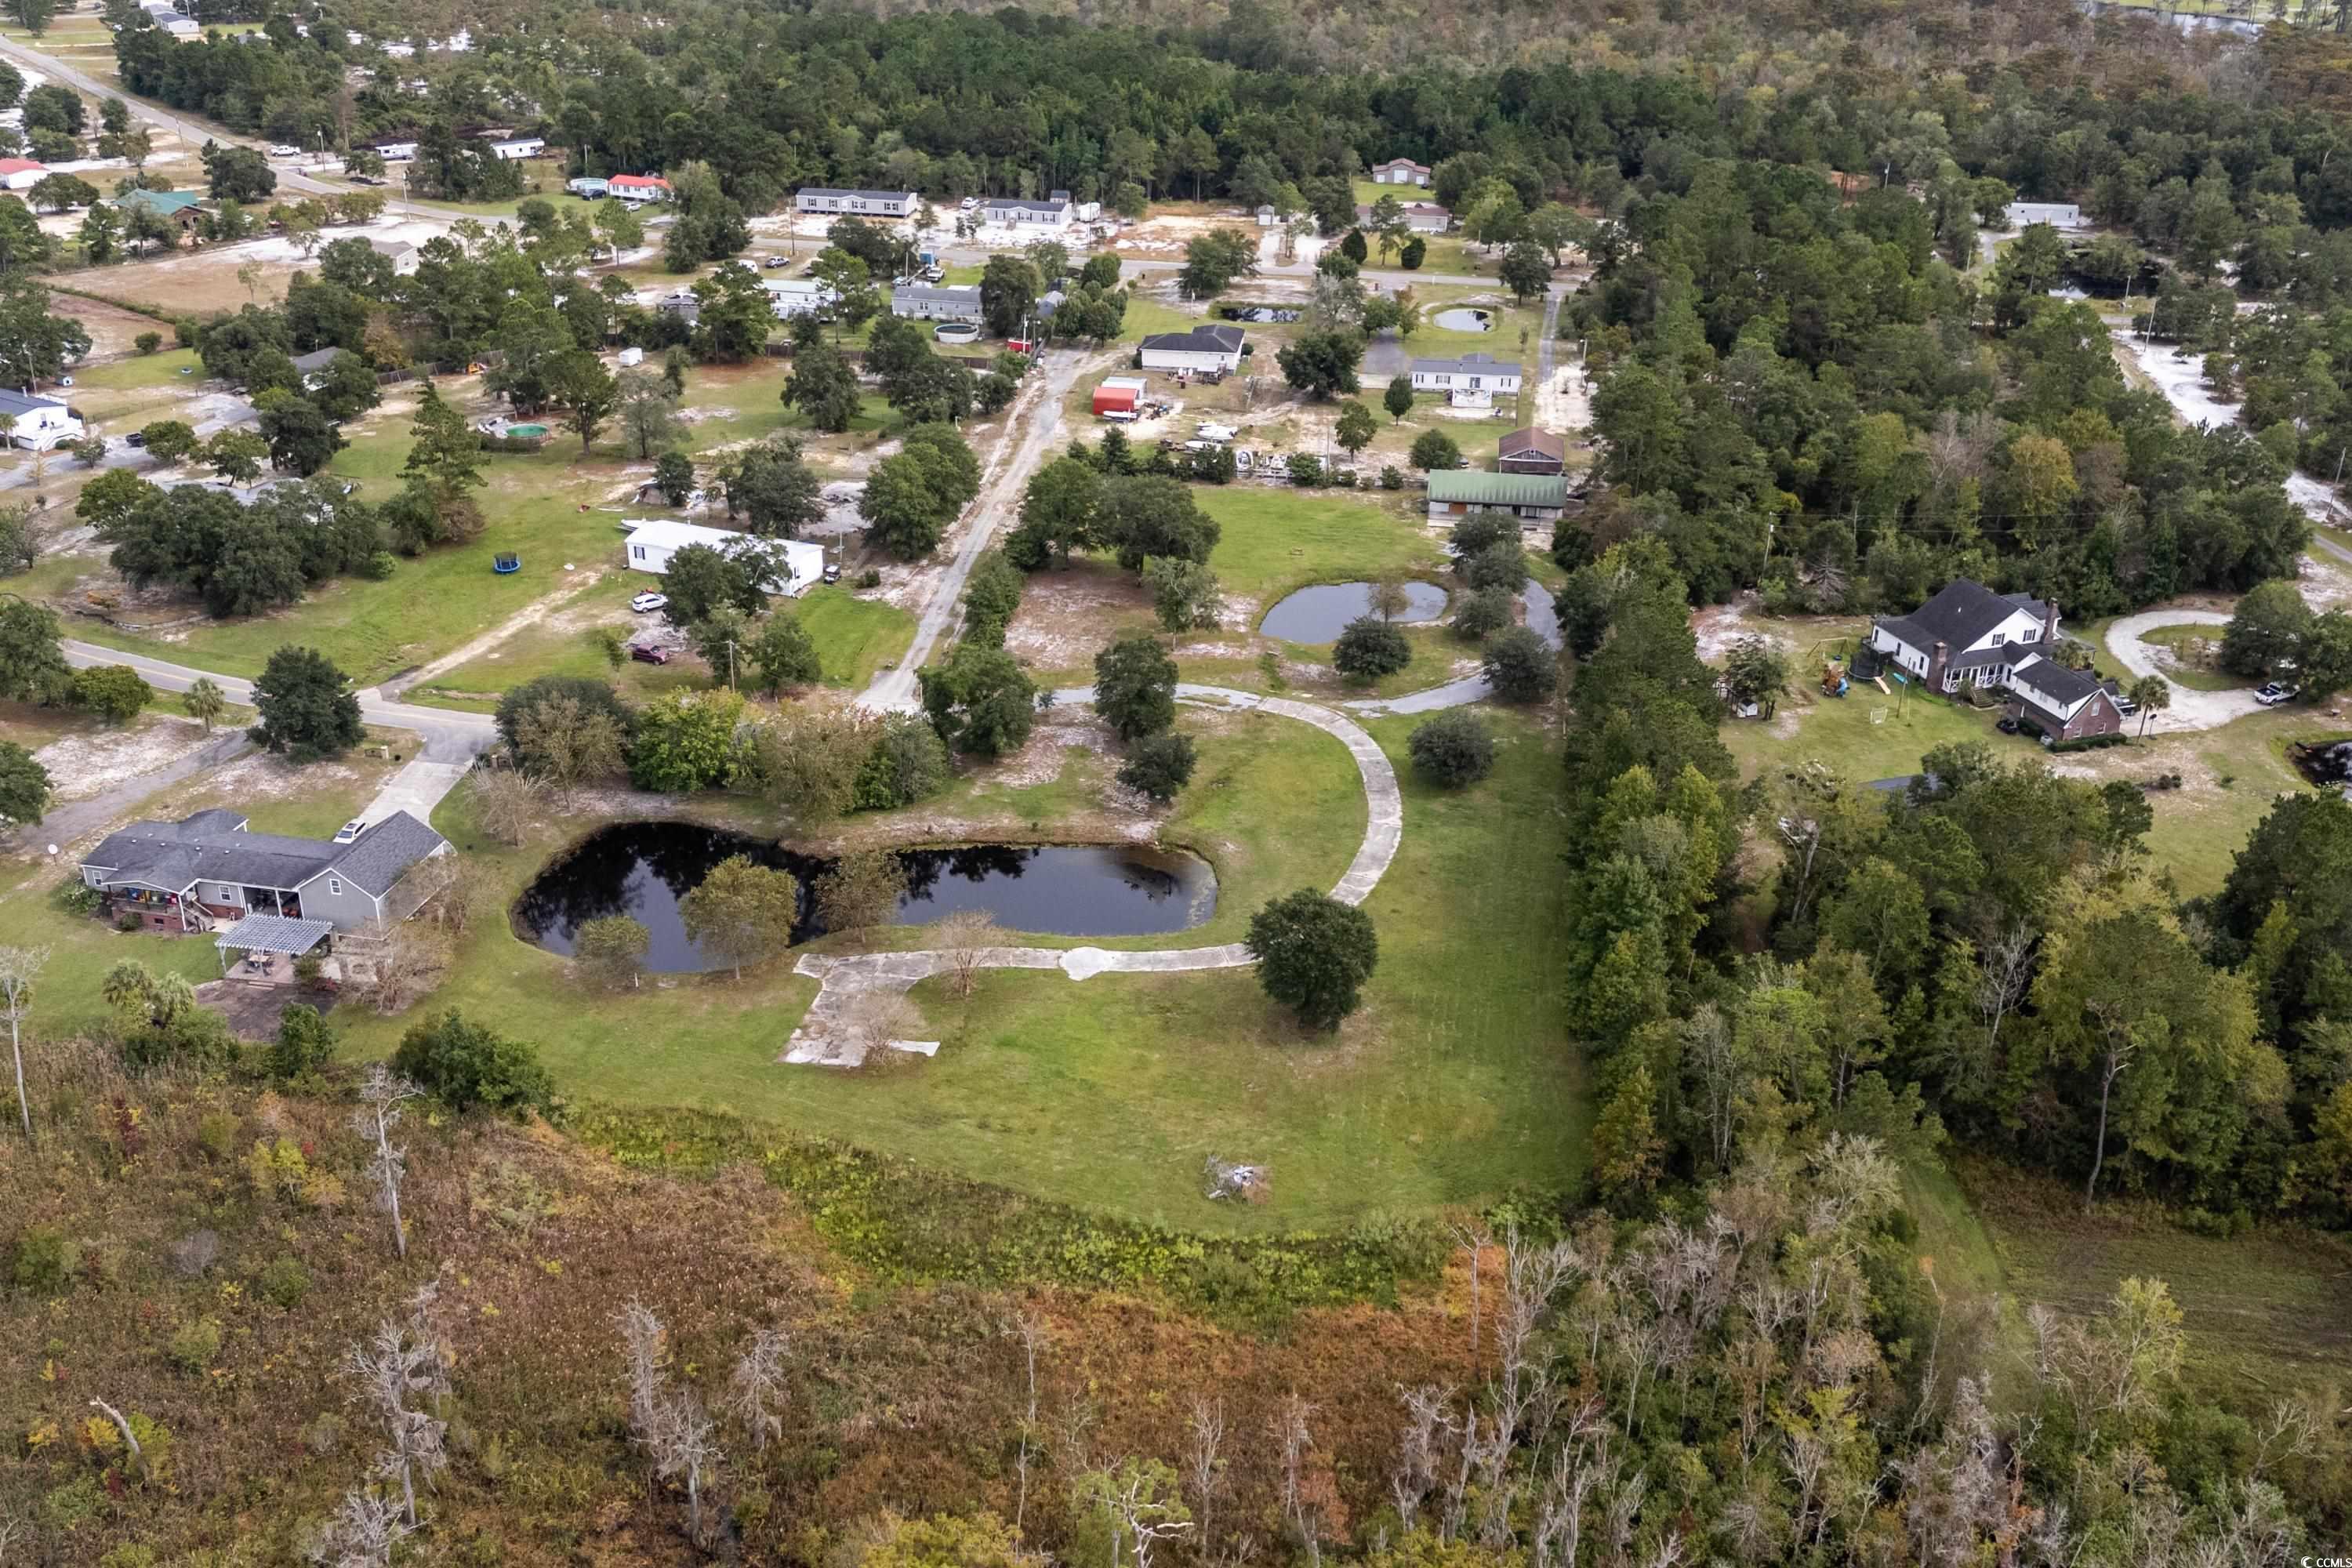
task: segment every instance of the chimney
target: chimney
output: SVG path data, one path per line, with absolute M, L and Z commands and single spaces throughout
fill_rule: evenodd
M 1938 639 L 1933 646 L 1929 665 L 1925 676 L 1925 682 L 1930 689 L 1940 689 L 1948 656 L 1948 643 Z
M 2058 637 L 2059 606 L 2054 597 L 2045 601 L 2045 615 L 2042 631 L 2044 646 L 2053 645 Z

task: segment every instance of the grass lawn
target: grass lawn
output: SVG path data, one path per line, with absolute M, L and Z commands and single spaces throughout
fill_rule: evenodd
M 2258 683 L 2237 676 L 2214 665 L 2208 667 L 2191 661 L 2200 656 L 2210 660 L 2217 658 L 2223 627 L 2210 625 L 2188 624 L 2158 626 L 2143 635 L 2142 641 L 2172 649 L 2176 662 L 2163 672 L 2166 680 L 2197 690 L 2231 690 L 2251 689 Z
M 77 389 L 89 388 L 113 391 L 130 391 L 165 387 L 193 387 L 203 381 L 202 366 L 193 349 L 168 349 L 151 354 L 141 354 L 76 370 Z M 163 331 L 168 342 L 171 339 L 171 330 L 157 322 L 156 330 Z
M 736 443 L 761 439 L 782 430 L 801 434 L 813 458 L 852 445 L 865 445 L 898 417 L 878 393 L 865 394 L 847 432 L 835 436 L 813 431 L 803 410 L 782 403 L 781 395 L 790 377 L 789 361 L 761 360 L 746 366 L 702 367 L 689 374 L 685 408 L 702 413 L 687 426 L 687 438 L 693 451 L 703 454 Z
M 1956 702 L 1917 695 L 1888 696 L 1867 682 L 1855 684 L 1845 699 L 1827 699 L 1811 690 L 1803 697 L 1784 698 L 1772 721 L 1727 720 L 1721 736 L 1748 777 L 1766 769 L 1816 760 L 1826 762 L 1849 781 L 1859 783 L 1917 773 L 1922 754 L 1940 745 L 1972 741 L 1996 742 L 1999 753 L 2021 758 L 2042 755 L 2037 744 L 1994 731 L 1992 712 L 1978 712 Z
M 2122 1279 L 2135 1276 L 2165 1279 L 2183 1313 L 2189 1343 L 2185 1381 L 2208 1396 L 2245 1395 L 2352 1372 L 2352 1297 L 2343 1287 L 2352 1257 L 2339 1241 L 2290 1226 L 2227 1238 L 2194 1235 L 2130 1205 L 2105 1205 L 2095 1215 L 2084 1214 L 2079 1189 L 1986 1160 L 1961 1159 L 1958 1184 L 1980 1218 L 2008 1290 L 2021 1302 L 2041 1302 L 2084 1314 L 2102 1310 Z
M 794 603 L 793 611 L 817 647 L 826 683 L 857 689 L 868 685 L 878 668 L 896 663 L 910 646 L 916 631 L 916 616 L 882 600 L 860 598 L 839 585 L 820 585 Z
M 1496 775 L 1461 795 L 1441 795 L 1407 780 L 1403 849 L 1370 905 L 1384 945 L 1362 1012 L 1334 1038 L 1305 1037 L 1264 998 L 1248 971 L 1072 982 L 1055 973 L 989 973 L 968 1005 L 929 984 L 917 995 L 944 1045 L 940 1058 L 882 1075 L 839 1075 L 772 1063 L 814 986 L 772 964 L 741 984 L 696 980 L 586 1005 L 555 962 L 515 942 L 500 921 L 474 937 L 457 973 L 432 1001 L 537 1040 L 563 1093 L 604 1102 L 724 1108 L 1095 1208 L 1201 1228 L 1259 1231 L 1334 1227 L 1372 1214 L 1491 1199 L 1516 1185 L 1570 1188 L 1579 1181 L 1586 1126 L 1580 1063 L 1561 1042 L 1556 761 L 1531 723 L 1503 718 L 1507 743 Z M 1263 875 L 1227 877 L 1215 925 L 1191 935 L 1205 942 L 1275 890 L 1328 882 L 1361 832 L 1361 791 L 1337 742 L 1304 728 L 1236 717 L 1221 729 L 1177 815 L 1189 835 L 1255 834 Z M 1202 1158 L 1210 1153 L 1271 1163 L 1275 1196 L 1263 1207 L 1210 1205 L 1197 1195 Z M 386 1050 L 407 1022 L 338 1014 L 354 1054 Z M 488 857 L 518 878 L 545 849 Z M 1393 721 L 1379 736 L 1401 763 L 1409 722 Z M 1344 824 L 1325 798 L 1338 786 L 1359 803 Z M 436 818 L 467 843 L 461 804 Z M 1506 855 L 1525 875 L 1496 875 Z M 1299 858 L 1300 829 L 1318 847 Z M 1492 942 L 1506 928 L 1528 940 Z
M 1144 336 L 1168 332 L 1184 332 L 1202 324 L 1202 318 L 1181 311 L 1154 299 L 1131 292 L 1122 318 L 1122 327 L 1118 341 L 1121 342 L 1139 342 Z
M 971 1007 L 935 994 L 922 1000 L 948 1047 L 940 1060 L 889 1075 L 845 1076 L 780 1068 L 773 1060 L 814 990 L 778 961 L 733 982 L 685 976 L 624 996 L 583 998 L 562 962 L 517 941 L 502 921 L 477 926 L 431 1007 L 449 1006 L 538 1043 L 562 1092 L 585 1100 L 720 1109 L 905 1153 L 1071 1202 L 1204 1225 L 1264 1230 L 1331 1225 L 1374 1210 L 1487 1197 L 1516 1183 L 1572 1183 L 1583 1131 L 1576 1060 L 1559 1046 L 1557 880 L 1547 854 L 1523 856 L 1533 879 L 1495 877 L 1497 851 L 1556 838 L 1554 762 L 1532 724 L 1504 719 L 1509 743 L 1496 776 L 1462 796 L 1440 796 L 1408 782 L 1405 847 L 1373 904 L 1388 948 L 1365 1014 L 1333 1041 L 1301 1039 L 1243 973 L 1072 982 L 1057 973 L 991 976 Z M 1221 874 L 1219 911 L 1184 942 L 1234 941 L 1265 898 L 1297 886 L 1329 886 L 1355 852 L 1366 821 L 1360 782 L 1343 747 L 1316 729 L 1252 715 L 1187 715 L 1202 740 L 1202 764 L 1162 836 L 1211 856 Z M 910 828 L 942 816 L 1054 832 L 1096 803 L 1105 758 L 1046 784 L 998 784 L 986 769 L 906 815 Z M 1212 1146 L 1276 1163 L 1276 1199 L 1264 1210 L 1195 1210 L 1200 1151 Z M 509 851 L 481 841 L 458 795 L 435 821 L 513 890 L 551 854 L 552 839 Z M 339 1011 L 353 1055 L 387 1051 L 410 1021 Z M 1486 940 L 1502 924 L 1529 933 L 1526 952 Z M 1402 763 L 1406 723 L 1380 736 Z M 892 826 L 862 816 L 845 826 L 861 834 Z M 1134 938 L 1118 945 L 1164 946 L 1170 938 Z M 757 808 L 719 802 L 748 823 Z
M 1436 542 L 1396 503 L 1339 494 L 1250 485 L 1199 486 L 1192 491 L 1202 510 L 1219 521 L 1223 533 L 1209 563 L 1229 594 L 1248 594 L 1263 603 L 1297 587 L 1317 583 L 1359 580 L 1385 571 L 1440 570 L 1444 559 Z

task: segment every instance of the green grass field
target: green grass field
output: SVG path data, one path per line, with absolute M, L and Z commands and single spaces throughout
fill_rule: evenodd
M 945 1044 L 940 1058 L 877 1076 L 782 1068 L 772 1061 L 814 988 L 773 964 L 737 986 L 720 978 L 584 1001 L 559 962 L 517 942 L 499 921 L 478 931 L 433 1006 L 450 1005 L 537 1042 L 564 1094 L 602 1102 L 723 1108 L 1095 1208 L 1214 1230 L 1286 1230 L 1494 1197 L 1515 1186 L 1571 1187 L 1580 1180 L 1586 1121 L 1578 1058 L 1562 1042 L 1558 950 L 1556 764 L 1535 725 L 1506 718 L 1503 759 L 1494 777 L 1456 796 L 1407 782 L 1404 847 L 1370 904 L 1384 945 L 1364 1010 L 1334 1038 L 1306 1038 L 1262 996 L 1248 971 L 1072 982 L 1056 973 L 989 973 L 968 1005 L 927 984 L 917 998 Z M 1179 843 L 1228 840 L 1218 916 L 1186 942 L 1228 941 L 1264 898 L 1296 885 L 1326 886 L 1352 852 L 1363 823 L 1360 784 L 1338 742 L 1305 727 L 1238 717 L 1222 721 L 1171 829 Z M 1201 1161 L 1208 1153 L 1271 1163 L 1275 1197 L 1260 1208 L 1210 1205 L 1197 1196 Z M 352 1054 L 386 1050 L 406 1024 L 345 1011 Z M 476 852 L 519 881 L 548 851 Z M 463 846 L 475 841 L 458 801 L 436 817 Z M 1381 742 L 1402 763 L 1407 722 L 1382 724 Z
M 2217 664 L 2208 667 L 2191 663 L 2192 650 L 2201 644 L 2217 651 L 2222 628 L 2211 625 L 2188 624 L 2158 626 L 2143 635 L 2142 641 L 2172 649 L 2177 662 L 2163 673 L 2167 680 L 2196 690 L 2231 690 L 2250 689 L 2258 684 L 2219 668 Z
M 192 349 L 166 349 L 152 354 L 136 355 L 76 371 L 77 387 L 121 392 L 194 384 L 202 380 L 202 366 Z M 171 330 L 156 323 L 169 342 Z M 184 369 L 194 373 L 183 375 Z
M 1340 493 L 1236 485 L 1195 488 L 1193 493 L 1202 510 L 1221 522 L 1222 535 L 1209 563 L 1228 593 L 1248 594 L 1265 600 L 1308 584 L 1361 579 L 1386 571 L 1436 570 L 1444 563 L 1437 545 L 1400 503 Z

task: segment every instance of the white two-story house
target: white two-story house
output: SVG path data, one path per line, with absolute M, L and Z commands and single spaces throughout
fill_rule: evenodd
M 1987 688 L 2005 687 L 2018 666 L 2050 650 L 2059 637 L 2058 606 L 2023 595 L 2000 595 L 1971 580 L 1955 580 L 1908 616 L 1882 618 L 1874 623 L 1867 646 L 1888 658 L 1909 677 L 1937 691 L 1957 691 L 1965 681 Z

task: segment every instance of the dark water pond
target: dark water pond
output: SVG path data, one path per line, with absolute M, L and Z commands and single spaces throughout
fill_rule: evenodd
M 1367 582 L 1316 585 L 1298 590 L 1272 605 L 1261 624 L 1261 634 L 1290 642 L 1315 644 L 1335 641 L 1349 621 L 1372 613 L 1370 604 L 1371 584 Z M 1418 582 L 1404 584 L 1408 598 L 1408 609 L 1393 618 L 1400 623 L 1425 622 L 1438 618 L 1444 612 L 1447 597 L 1444 588 Z
M 1008 931 L 1077 936 L 1125 936 L 1180 931 L 1206 921 L 1214 911 L 1217 883 L 1209 865 L 1194 857 L 1127 846 L 994 846 L 899 850 L 909 885 L 897 910 L 898 923 L 923 924 L 966 908 L 987 910 Z M 677 905 L 721 861 L 736 854 L 791 873 L 801 884 L 801 911 L 793 940 L 802 942 L 824 933 L 814 909 L 814 882 L 832 867 L 828 859 L 784 851 L 770 841 L 675 821 L 618 824 L 597 831 L 545 868 L 512 907 L 511 921 L 519 936 L 556 953 L 570 954 L 578 928 L 592 919 L 625 913 L 646 926 L 651 939 L 646 966 L 656 973 L 689 973 L 718 967 L 688 941 Z

